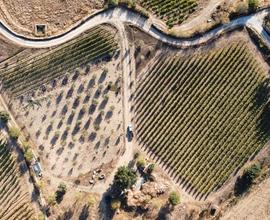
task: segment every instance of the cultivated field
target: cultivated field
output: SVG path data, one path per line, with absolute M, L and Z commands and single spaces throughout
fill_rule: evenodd
M 155 15 L 166 22 L 168 26 L 171 26 L 175 24 L 179 24 L 181 23 L 188 18 L 188 16 L 196 10 L 197 6 L 197 0 L 177 0 L 179 1 L 171 0 L 167 0 L 163 1 L 157 0 L 138 0 L 139 4 L 146 9 L 149 10 Z
M 1 75 L 4 90 L 11 102 L 11 108 L 14 112 L 19 123 L 36 145 L 43 166 L 46 166 L 45 172 L 50 172 L 56 176 L 66 178 L 76 178 L 104 165 L 114 163 L 123 150 L 123 141 L 121 85 L 121 72 L 116 30 L 106 26 L 107 27 L 96 27 L 77 39 L 55 48 L 46 51 L 42 50 L 31 55 L 22 57 L 20 55 L 13 57 L 1 66 Z
M 184 188 L 195 196 L 206 196 L 214 190 L 218 189 L 239 166 L 240 168 L 252 154 L 259 151 L 269 139 L 269 127 L 267 123 L 269 119 L 268 89 L 264 72 L 245 42 L 240 41 L 218 49 L 189 56 L 180 56 L 174 53 L 170 56 L 161 55 L 147 71 L 138 83 L 135 96 L 135 117 L 136 131 L 139 144 L 145 148 L 160 162 L 168 169 L 171 176 L 182 184 Z
M 102 27 L 97 27 L 89 31 L 89 34 L 86 34 L 76 39 L 43 53 L 24 56 L 15 56 L 10 60 L 1 64 L 1 71 L 0 76 L 3 81 L 3 88 L 15 97 L 37 88 L 46 83 L 50 82 L 54 84 L 56 78 L 68 72 L 74 71 L 78 66 L 87 64 L 90 61 L 105 56 L 110 57 L 117 50 L 118 46 L 114 36 L 116 31 L 109 31 Z M 42 91 L 47 89 L 43 86 L 41 87 Z
M 31 208 L 29 197 L 28 193 L 23 190 L 21 186 L 20 179 L 19 177 L 20 173 L 18 170 L 17 165 L 15 160 L 11 154 L 4 141 L 1 138 L 0 145 L 0 219 L 3 220 L 17 219 L 24 220 L 34 219 L 35 214 Z

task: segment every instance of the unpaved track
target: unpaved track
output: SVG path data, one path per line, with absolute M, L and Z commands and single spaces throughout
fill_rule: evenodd
M 143 17 L 136 13 L 124 8 L 117 7 L 113 9 L 109 9 L 98 14 L 85 20 L 78 25 L 72 28 L 63 34 L 48 38 L 40 39 L 28 38 L 20 35 L 14 32 L 6 25 L 0 20 L 0 33 L 2 34 L 10 40 L 22 46 L 36 48 L 43 48 L 55 46 L 61 44 L 70 40 L 76 37 L 87 30 L 101 24 L 108 23 L 113 24 L 118 23 L 129 23 L 143 30 L 149 34 L 153 37 L 163 42 L 174 46 L 187 47 L 201 44 L 206 42 L 216 37 L 225 32 L 236 28 L 240 26 L 246 26 L 250 27 L 257 32 L 261 34 L 266 43 L 270 45 L 270 38 L 264 30 L 262 26 L 262 21 L 265 16 L 270 12 L 270 9 L 266 9 L 252 15 L 241 17 L 232 21 L 231 22 L 204 34 L 202 37 L 191 38 L 186 40 L 173 38 L 165 34 L 149 25 L 147 20 Z

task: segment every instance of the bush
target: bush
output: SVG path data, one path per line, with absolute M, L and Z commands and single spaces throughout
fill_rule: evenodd
M 96 203 L 96 200 L 94 196 L 89 196 L 88 201 L 88 203 L 87 203 L 89 207 L 93 207 Z
M 25 152 L 24 150 L 24 154 L 25 160 L 28 161 L 26 162 L 30 164 L 34 156 L 34 155 L 31 149 L 29 147 Z
M 147 170 L 148 174 L 152 174 L 153 170 L 154 172 L 155 164 L 154 165 L 153 163 L 149 165 Z
M 177 192 L 174 192 L 170 193 L 169 197 L 169 201 L 171 205 L 175 206 L 179 204 L 180 202 L 180 196 Z
M 20 134 L 20 130 L 18 128 L 12 127 L 9 129 L 9 134 L 10 136 L 13 140 L 17 140 L 19 138 Z
M 53 194 L 49 196 L 48 199 L 48 205 L 51 206 L 56 204 L 56 199 L 55 194 Z
M 139 169 L 144 169 L 146 164 L 145 160 L 143 156 L 139 156 L 137 160 L 136 164 Z
M 4 124 L 8 124 L 7 123 L 10 119 L 9 113 L 8 113 L 5 111 L 0 111 L 0 119 Z
M 124 190 L 129 188 L 136 183 L 136 176 L 135 172 L 130 169 L 129 167 L 123 166 L 121 167 L 119 167 L 114 177 L 113 185 L 117 192 L 117 193 L 121 193 Z
M 67 188 L 65 184 L 64 183 L 60 183 L 56 192 L 56 197 L 55 195 L 57 203 L 59 203 L 63 200 L 63 196 L 64 196 L 67 190 Z
M 108 6 L 117 6 L 119 4 L 118 0 L 108 0 Z
M 256 10 L 259 6 L 259 0 L 248 0 L 249 9 L 252 10 Z
M 120 200 L 116 199 L 112 199 L 111 204 L 111 209 L 115 211 L 116 210 L 120 208 L 121 204 Z
M 235 184 L 235 194 L 238 196 L 242 194 L 247 191 L 254 182 L 256 178 L 260 175 L 261 170 L 261 166 L 258 164 L 253 164 L 246 168 L 240 178 L 239 176 Z

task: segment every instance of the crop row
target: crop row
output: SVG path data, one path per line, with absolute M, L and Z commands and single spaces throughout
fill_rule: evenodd
M 197 6 L 197 1 L 195 0 L 177 0 L 179 1 L 171 0 L 166 0 L 160 1 L 162 0 L 140 0 L 139 2 L 142 6 L 148 10 L 152 11 L 154 14 L 160 18 L 165 20 L 169 26 L 176 24 L 182 23 L 189 15 L 190 14 L 196 10 Z
M 18 62 L 7 67 L 1 72 L 0 76 L 2 79 L 4 84 L 4 88 L 8 90 L 12 95 L 17 96 L 36 88 L 43 84 L 48 82 L 68 72 L 71 72 L 81 65 L 84 65 L 98 58 L 106 56 L 111 56 L 117 49 L 117 43 L 114 38 L 114 35 L 100 27 L 92 30 L 89 34 L 79 38 L 75 41 L 69 42 L 45 53 L 32 56 L 25 58 L 19 57 L 17 58 Z
M 266 79 L 257 61 L 244 43 L 238 42 L 212 52 L 191 57 L 167 57 L 161 56 L 150 71 L 146 73 L 146 77 L 140 82 L 136 92 L 135 100 L 136 130 L 139 142 L 153 153 L 156 158 L 169 168 L 171 176 L 178 180 L 195 194 L 206 195 L 221 186 L 235 170 L 239 167 L 254 153 L 261 149 L 269 138 L 268 128 L 264 122 L 269 116 L 267 105 L 268 96 L 260 105 L 256 100 Z
M 30 207 L 28 200 L 28 194 L 23 192 L 20 185 L 15 161 L 12 157 L 4 142 L 0 140 L 0 219 L 3 220 L 14 219 L 18 219 L 23 220 L 32 219 L 34 215 L 33 211 Z

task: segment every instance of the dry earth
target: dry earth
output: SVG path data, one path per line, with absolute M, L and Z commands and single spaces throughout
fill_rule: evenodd
M 72 25 L 98 10 L 103 8 L 104 0 L 38 0 L 6 0 L 0 2 L 0 19 L 6 22 L 12 29 L 21 34 L 33 36 L 35 32 L 35 24 L 43 24 L 47 25 L 47 35 L 51 35 L 62 32 L 66 31 Z
M 225 213 L 221 220 L 235 220 L 233 219 L 242 220 L 269 220 L 270 212 L 270 177 L 263 182 L 257 186 L 255 188 L 252 192 L 241 200 L 240 200 L 238 204 L 229 210 Z
M 56 85 L 46 85 L 47 89 L 46 93 L 36 92 L 35 96 L 35 100 L 40 100 L 41 106 L 32 107 L 27 105 L 26 96 L 24 101 L 16 99 L 14 109 L 18 114 L 18 121 L 24 125 L 31 138 L 35 143 L 37 147 L 36 151 L 40 157 L 44 170 L 64 179 L 72 179 L 87 173 L 105 164 L 115 162 L 123 149 L 122 102 L 120 91 L 111 91 L 116 88 L 120 89 L 121 77 L 121 73 L 119 59 L 108 62 L 105 67 L 103 64 L 95 65 L 91 65 L 79 68 L 72 74 L 57 81 Z M 109 85 L 112 85 L 109 90 Z

